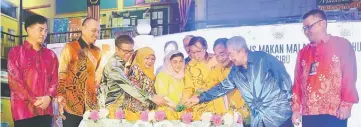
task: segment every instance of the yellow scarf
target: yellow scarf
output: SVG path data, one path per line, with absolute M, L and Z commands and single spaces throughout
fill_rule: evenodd
M 136 65 L 140 67 L 140 68 L 147 77 L 153 80 L 155 80 L 154 69 L 154 65 L 150 68 L 146 68 L 145 65 L 145 58 L 151 55 L 155 56 L 154 53 L 154 51 L 149 47 L 146 47 L 138 49 L 134 60 L 131 66 L 132 66 Z

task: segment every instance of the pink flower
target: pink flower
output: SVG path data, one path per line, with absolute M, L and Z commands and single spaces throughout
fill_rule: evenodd
M 142 121 L 147 122 L 148 120 L 148 116 L 149 112 L 147 111 L 143 111 L 142 113 L 141 111 L 140 118 Z
M 241 115 L 239 115 L 237 121 L 237 123 L 242 124 L 243 124 L 243 119 Z
M 163 111 L 157 111 L 159 112 L 155 112 L 155 119 L 156 121 L 160 121 L 165 120 L 166 116 L 165 112 Z
M 193 117 L 191 113 L 187 112 L 183 113 L 185 114 L 182 114 L 181 118 L 182 122 L 184 122 L 186 124 L 190 124 L 192 121 Z
M 100 116 L 99 118 L 99 114 L 98 111 L 94 110 L 92 110 L 90 114 L 91 121 L 92 119 L 94 121 L 99 120 Z
M 116 119 L 124 119 L 125 115 L 124 116 L 124 111 L 123 110 L 119 108 L 116 113 L 115 115 Z
M 216 114 L 212 116 L 211 120 L 213 125 L 218 126 L 222 125 L 222 116 L 217 114 Z

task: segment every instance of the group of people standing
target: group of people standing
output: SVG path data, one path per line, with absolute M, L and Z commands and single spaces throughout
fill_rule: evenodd
M 188 109 L 183 112 L 192 112 L 194 120 L 200 120 L 202 113 L 207 112 L 222 114 L 231 110 L 239 112 L 251 127 L 291 127 L 295 124 L 300 124 L 302 116 L 302 127 L 347 127 L 347 120 L 351 114 L 352 105 L 358 102 L 358 96 L 355 85 L 357 74 L 355 53 L 350 43 L 345 39 L 327 34 L 327 20 L 324 12 L 316 9 L 310 11 L 303 16 L 303 30 L 311 43 L 299 51 L 297 61 L 293 86 L 289 75 L 284 66 L 276 57 L 261 51 L 250 51 L 244 38 L 240 36 L 229 38 L 218 38 L 213 45 L 214 54 L 208 53 L 208 42 L 202 37 L 189 35 L 184 38 L 183 45 L 188 56 L 178 51 L 178 45 L 174 42 L 168 42 L 164 49 L 166 55 L 163 59 L 163 65 L 155 72 L 154 64 L 156 59 L 154 51 L 149 47 L 144 47 L 134 51 L 134 42 L 131 37 L 124 35 L 118 36 L 115 40 L 115 52 L 104 67 L 99 66 L 102 57 L 101 50 L 94 45 L 100 30 L 99 22 L 91 18 L 85 19 L 82 25 L 82 36 L 76 41 L 66 43 L 58 60 L 54 52 L 42 46 L 47 34 L 47 19 L 38 15 L 31 16 L 24 22 L 28 37 L 23 45 L 15 47 L 10 51 L 8 60 L 9 82 L 11 93 L 12 114 L 15 122 L 15 127 L 32 126 L 51 127 L 53 110 L 58 110 L 62 119 L 64 127 L 78 127 L 85 111 L 106 108 L 110 111 L 109 118 L 115 118 L 115 112 L 119 109 L 125 110 L 125 118 L 130 121 L 138 120 L 141 111 L 152 110 L 164 110 L 168 120 L 179 120 L 182 112 L 176 112 L 177 104 L 185 105 Z M 53 109 L 51 105 L 52 100 L 59 104 L 59 109 Z M 97 78 L 97 71 L 103 72 L 101 78 Z
M 104 67 L 102 80 L 98 90 L 98 96 L 99 106 L 109 109 L 110 113 L 110 118 L 114 118 L 115 112 L 120 108 L 126 111 L 126 120 L 138 120 L 141 111 L 152 110 L 162 110 L 166 112 L 167 119 L 172 120 L 180 119 L 181 112 L 176 112 L 177 105 L 185 103 L 191 96 L 209 89 L 224 79 L 228 74 L 232 65 L 228 58 L 225 46 L 227 39 L 223 38 L 216 41 L 214 48 L 216 55 L 207 53 L 207 42 L 203 37 L 187 36 L 184 40 L 187 52 L 189 52 L 192 60 L 185 64 L 185 57 L 181 52 L 177 50 L 178 44 L 173 42 L 167 43 L 164 49 L 167 53 L 163 61 L 164 62 L 157 73 L 154 72 L 154 66 L 155 58 L 154 51 L 148 47 L 144 47 L 137 50 L 133 53 L 132 50 L 134 43 L 130 36 L 120 35 L 115 40 L 116 53 L 112 56 Z M 201 104 L 192 108 L 195 120 L 200 120 L 200 117 L 203 112 L 213 112 L 221 114 L 226 113 L 229 107 L 233 106 L 235 110 L 241 112 L 244 118 L 248 118 L 249 114 L 248 108 L 237 90 L 229 94 L 232 96 L 226 96 L 206 104 Z

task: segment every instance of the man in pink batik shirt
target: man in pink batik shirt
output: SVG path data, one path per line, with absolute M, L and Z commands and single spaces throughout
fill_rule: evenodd
M 47 35 L 47 20 L 45 17 L 38 15 L 33 15 L 26 19 L 25 24 L 25 28 L 28 34 L 27 40 L 22 45 L 12 48 L 8 56 L 8 72 L 9 85 L 11 92 L 11 109 L 15 127 L 50 127 L 52 123 L 52 115 L 53 111 L 51 103 L 52 97 L 55 97 L 58 80 L 58 60 L 55 53 L 44 47 L 42 45 Z
M 306 13 L 303 17 L 303 25 L 304 33 L 311 43 L 309 44 L 299 51 L 296 66 L 294 84 L 292 90 L 292 108 L 293 112 L 292 119 L 293 123 L 300 124 L 300 118 L 302 118 L 302 127 L 347 127 L 347 120 L 351 115 L 352 105 L 358 103 L 359 100 L 356 88 L 357 70 L 355 51 L 354 51 L 350 42 L 344 38 L 327 34 L 327 15 L 321 10 L 315 9 Z

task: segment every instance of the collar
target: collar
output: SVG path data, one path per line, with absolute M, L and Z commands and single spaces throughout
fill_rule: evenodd
M 124 67 L 126 62 L 127 61 L 125 61 L 118 56 L 117 53 L 114 53 L 113 57 L 118 61 L 122 63 L 123 65 Z
M 88 45 L 82 38 L 81 36 L 78 41 L 80 45 L 81 48 L 83 49 L 88 47 L 93 48 L 94 48 L 94 46 L 92 43 L 89 47 Z
M 254 52 L 249 50 L 248 52 L 247 50 L 247 64 L 252 64 L 255 62 L 255 58 L 258 57 L 255 55 L 258 55 Z M 237 66 L 242 73 L 245 72 L 247 72 L 247 69 L 245 68 L 241 65 Z M 246 65 L 248 66 L 250 65 Z
M 120 58 L 116 52 L 115 51 L 114 56 L 117 60 L 124 61 L 124 60 Z
M 328 34 L 323 38 L 321 39 L 321 43 L 326 43 L 331 39 L 332 35 Z
M 255 61 L 255 56 L 256 58 L 255 54 L 256 55 L 253 51 L 248 51 L 247 54 L 247 63 L 254 63 Z
M 320 44 L 322 44 L 326 43 L 331 39 L 332 35 L 328 34 L 326 36 L 319 41 L 319 43 L 313 42 L 310 43 L 312 47 L 314 47 Z
M 27 40 L 25 40 L 23 46 L 27 49 L 32 49 L 33 45 L 32 47 L 32 43 L 31 45 Z M 39 51 L 43 49 L 44 45 L 41 45 L 41 47 Z

